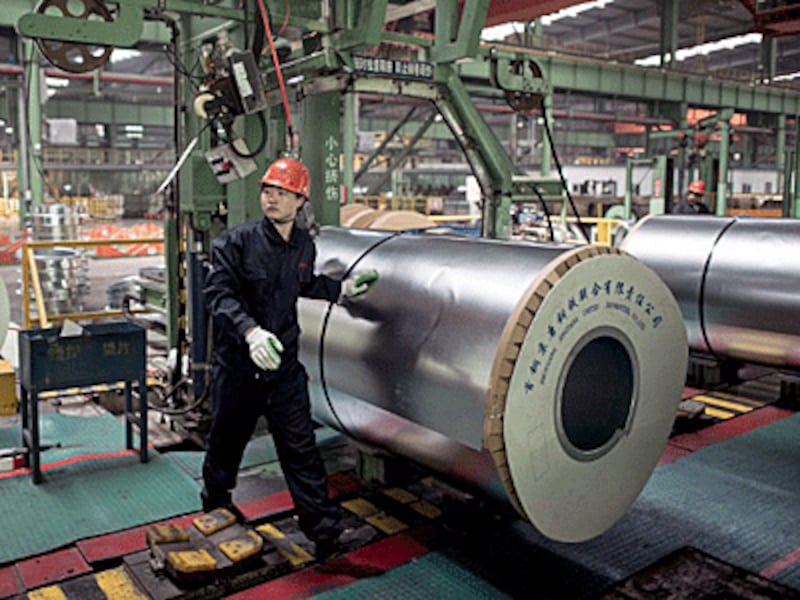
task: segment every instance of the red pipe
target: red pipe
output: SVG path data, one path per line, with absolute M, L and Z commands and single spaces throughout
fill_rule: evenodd
M 173 86 L 175 81 L 170 77 L 164 77 L 146 76 L 130 73 L 119 73 L 107 71 L 102 71 L 99 75 L 100 81 L 116 83 L 123 83 L 158 86 Z M 59 69 L 49 68 L 44 71 L 46 77 L 79 80 L 93 80 L 95 75 L 91 73 L 69 73 Z M 22 67 L 14 65 L 0 65 L 0 74 L 17 75 L 22 75 L 23 71 Z

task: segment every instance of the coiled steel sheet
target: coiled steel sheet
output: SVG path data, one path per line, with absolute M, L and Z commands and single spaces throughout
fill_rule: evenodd
M 788 219 L 730 218 L 680 216 L 661 216 L 645 218 L 633 228 L 621 245 L 625 250 L 656 271 L 677 297 L 686 324 L 690 348 L 696 351 L 756 364 L 775 366 L 795 370 L 800 369 L 800 260 L 800 221 Z
M 364 442 L 410 458 L 445 475 L 510 502 L 544 534 L 561 541 L 582 541 L 600 534 L 617 521 L 640 492 L 664 448 L 680 397 L 686 365 L 686 336 L 678 307 L 670 291 L 650 269 L 618 250 L 591 246 L 537 245 L 433 235 L 392 235 L 380 232 L 324 228 L 317 240 L 319 270 L 339 278 L 355 265 L 355 270 L 376 269 L 381 278 L 368 295 L 332 308 L 326 327 L 327 303 L 302 299 L 299 310 L 302 334 L 301 354 L 312 380 L 314 417 Z

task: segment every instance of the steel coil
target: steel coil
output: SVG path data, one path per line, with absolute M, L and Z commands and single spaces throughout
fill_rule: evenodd
M 663 451 L 679 399 L 686 367 L 686 336 L 678 307 L 670 291 L 652 271 L 617 249 L 588 246 L 524 244 L 433 235 L 392 235 L 380 232 L 324 228 L 317 240 L 319 270 L 339 278 L 357 262 L 355 270 L 376 269 L 381 278 L 367 296 L 332 308 L 325 327 L 327 304 L 303 299 L 298 307 L 303 334 L 300 354 L 310 372 L 314 417 L 364 442 L 416 461 L 446 476 L 509 502 L 546 536 L 563 541 L 582 541 L 600 534 L 620 518 L 639 493 Z
M 774 366 L 795 370 L 800 369 L 800 295 L 797 290 L 800 279 L 800 221 L 787 219 L 728 218 L 679 216 L 661 216 L 645 218 L 630 231 L 622 245 L 625 250 L 655 270 L 675 294 L 685 321 L 690 348 L 695 351 L 755 364 Z

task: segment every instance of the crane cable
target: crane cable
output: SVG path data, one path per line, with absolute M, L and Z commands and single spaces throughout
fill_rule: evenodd
M 294 140 L 292 120 L 284 81 L 273 39 L 269 18 L 263 0 L 257 0 L 261 16 L 267 37 L 268 42 L 280 89 L 281 95 L 286 117 L 290 151 L 294 151 Z

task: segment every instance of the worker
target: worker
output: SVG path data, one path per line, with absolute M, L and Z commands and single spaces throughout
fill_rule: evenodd
M 710 210 L 703 202 L 703 198 L 705 191 L 705 185 L 703 180 L 694 180 L 689 184 L 686 198 L 674 207 L 673 214 L 709 214 Z
M 204 290 L 213 321 L 212 418 L 203 468 L 204 487 L 201 496 L 205 512 L 224 507 L 242 519 L 231 498 L 244 448 L 253 433 L 260 414 L 266 417 L 285 479 L 299 517 L 299 527 L 316 546 L 317 557 L 330 553 L 340 532 L 341 509 L 329 500 L 326 473 L 315 441 L 305 369 L 298 359 L 299 330 L 296 303 L 299 296 L 346 303 L 368 291 L 379 277 L 375 271 L 358 273 L 342 281 L 314 273 L 316 249 L 310 234 L 294 223 L 309 194 L 309 173 L 304 163 L 292 158 L 279 158 L 268 167 L 261 181 L 261 207 L 266 218 L 240 225 L 215 238 L 212 248 L 212 266 Z

